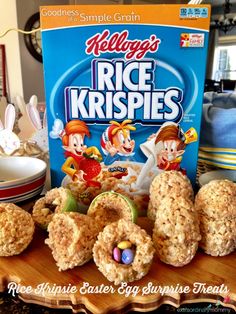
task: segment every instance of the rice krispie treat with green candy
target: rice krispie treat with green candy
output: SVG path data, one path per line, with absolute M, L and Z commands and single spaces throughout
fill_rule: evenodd
M 180 196 L 174 198 L 171 196 L 163 199 L 156 214 L 156 218 L 153 233 L 153 239 L 157 254 L 161 261 L 168 264 L 179 267 L 179 266 L 183 266 L 189 263 L 195 255 L 198 248 L 198 242 L 201 238 L 199 228 L 199 221 L 192 202 Z
M 35 229 L 34 222 L 30 214 L 21 208 L 11 203 L 0 203 L 0 256 L 9 256 L 16 255 L 20 254 L 23 250 L 25 250 L 30 243 L 33 237 L 34 231 Z
M 108 224 L 123 218 L 124 219 L 129 220 L 135 223 L 137 219 L 138 215 L 138 211 L 136 206 L 133 201 L 126 196 L 116 192 L 112 191 L 108 191 L 100 194 L 92 201 L 87 212 L 87 215 L 94 219 L 95 222 L 99 227 L 101 231 Z
M 99 233 L 98 238 L 93 248 L 93 258 L 100 272 L 110 281 L 117 285 L 121 284 L 123 282 L 132 282 L 140 279 L 147 274 L 151 266 L 155 250 L 150 236 L 142 229 L 139 226 L 128 220 L 121 219 L 108 225 Z
M 46 230 L 48 225 L 52 219 L 55 213 L 75 211 L 75 212 L 79 211 L 78 205 L 76 200 L 73 196 L 70 190 L 66 188 L 61 187 L 59 188 L 55 188 L 48 191 L 45 196 L 41 198 L 36 201 L 33 207 L 32 215 L 33 219 L 37 225 Z
M 45 243 L 49 246 L 52 251 L 52 254 L 60 271 L 74 268 L 76 266 L 80 266 L 84 264 L 89 261 L 92 257 L 92 249 L 97 237 L 99 231 L 93 219 L 88 216 L 81 214 L 73 212 L 68 212 L 66 213 L 59 213 L 54 215 L 51 221 L 48 226 L 48 239 L 45 240 Z
M 156 213 L 161 203 L 162 199 L 166 197 L 166 196 L 179 197 L 181 196 L 192 201 L 194 200 L 194 194 L 192 186 L 190 181 L 187 176 L 178 171 L 170 170 L 172 171 L 165 171 L 155 177 L 151 184 L 150 189 L 150 202 L 148 208 L 147 215 L 150 219 L 155 221 Z
M 199 215 L 200 223 L 200 229 L 202 237 L 199 246 L 208 254 L 215 256 L 223 256 L 233 252 L 236 248 L 236 184 L 228 180 L 213 180 L 201 188 L 197 194 L 195 200 L 195 207 Z

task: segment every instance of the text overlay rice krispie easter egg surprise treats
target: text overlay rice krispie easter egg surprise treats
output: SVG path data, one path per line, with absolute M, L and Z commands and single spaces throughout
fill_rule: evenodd
M 155 177 L 152 182 L 150 188 L 150 199 L 148 207 L 147 215 L 150 219 L 155 221 L 156 216 L 156 212 L 158 209 L 163 199 L 167 196 L 178 197 L 182 196 L 182 197 L 192 201 L 194 200 L 194 194 L 192 186 L 190 181 L 187 176 L 178 171 L 170 170 L 172 171 L 167 171 L 163 172 Z
M 197 194 L 195 200 L 195 207 L 198 213 L 200 221 L 200 229 L 202 238 L 199 245 L 206 253 L 215 256 L 223 256 L 233 252 L 236 248 L 236 184 L 228 180 L 213 180 L 202 187 Z
M 199 228 L 199 223 L 197 215 L 191 200 L 186 199 L 181 196 L 168 196 L 163 199 L 156 213 L 156 218 L 153 233 L 153 239 L 157 254 L 162 262 L 178 267 L 183 266 L 189 263 L 195 255 L 198 248 L 198 242 L 201 238 Z
M 33 219 L 37 225 L 44 229 L 47 229 L 47 227 L 52 218 L 55 213 L 66 212 L 75 212 L 79 211 L 78 205 L 76 200 L 73 196 L 70 190 L 62 187 L 58 188 L 55 188 L 47 192 L 45 196 L 36 201 L 33 207 L 32 215 Z
M 23 250 L 25 250 L 30 243 L 33 237 L 34 229 L 35 229 L 33 220 L 30 214 L 24 210 L 17 206 L 11 203 L 0 203 L 0 231 L 1 229 L 0 236 L 0 256 L 9 256 L 16 255 L 20 254 Z
M 45 243 L 51 248 L 53 256 L 59 269 L 59 271 L 64 270 L 71 269 L 77 266 L 81 266 L 87 262 L 92 258 L 92 250 L 99 231 L 93 219 L 88 216 L 79 213 L 71 212 L 65 213 L 59 213 L 54 215 L 51 221 L 48 226 L 48 239 L 45 240 Z
M 108 225 L 99 233 L 98 238 L 93 248 L 93 258 L 100 272 L 110 281 L 117 285 L 121 284 L 123 282 L 132 282 L 140 279 L 147 274 L 151 266 L 155 250 L 150 236 L 142 229 L 131 221 L 123 219 L 121 219 Z
M 102 229 L 108 224 L 123 218 L 127 220 L 131 221 L 135 223 L 138 216 L 138 212 L 136 206 L 132 200 L 122 194 L 111 191 L 102 193 L 95 198 L 90 205 L 88 210 L 87 215 L 94 219 L 96 224 Z

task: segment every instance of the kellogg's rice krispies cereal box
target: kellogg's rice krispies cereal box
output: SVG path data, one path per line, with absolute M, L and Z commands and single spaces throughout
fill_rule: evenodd
M 48 120 L 51 174 L 53 186 L 68 186 L 76 196 L 81 205 L 86 208 L 94 197 L 103 191 L 114 190 L 130 197 L 139 207 L 145 209 L 148 201 L 149 185 L 154 176 L 162 171 L 177 170 L 186 174 L 194 184 L 196 173 L 199 135 L 205 74 L 210 16 L 210 7 L 206 5 L 106 5 L 81 6 L 51 6 L 41 7 L 41 18 L 47 111 Z

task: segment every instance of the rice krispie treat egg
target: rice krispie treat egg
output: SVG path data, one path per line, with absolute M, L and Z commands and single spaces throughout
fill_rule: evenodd
M 236 219 L 224 219 L 214 220 L 206 216 L 200 215 L 200 230 L 202 237 L 201 242 L 200 240 L 199 246 L 208 254 L 214 256 L 224 256 L 233 252 L 236 248 Z
M 190 263 L 194 257 L 197 251 L 198 247 L 198 242 L 192 242 L 194 241 L 186 242 L 184 245 L 174 241 L 171 239 L 162 240 L 161 238 L 155 238 L 155 235 L 153 235 L 153 239 L 157 254 L 157 255 L 161 261 L 167 264 L 169 264 L 176 267 L 182 267 Z
M 187 176 L 178 171 L 170 170 L 172 171 L 165 171 L 156 176 L 153 180 L 150 186 L 150 204 L 148 208 L 147 214 L 150 220 L 155 220 L 156 215 L 156 211 L 157 211 L 160 205 L 163 198 L 167 196 L 177 197 L 181 196 L 185 198 L 194 201 L 194 194 L 192 186 L 190 181 Z
M 70 211 L 78 211 L 78 205 L 70 190 L 62 187 L 58 188 L 55 188 L 47 192 L 45 196 L 36 201 L 33 207 L 32 215 L 34 222 L 44 229 L 46 229 L 52 218 L 55 213 L 65 212 Z
M 177 267 L 186 265 L 193 259 L 198 247 L 198 242 L 201 238 L 199 228 L 199 222 L 192 202 L 181 197 L 173 199 L 166 196 L 163 200 L 156 214 L 156 218 L 153 233 L 153 240 L 157 255 L 164 262 Z
M 100 194 L 94 199 L 90 205 L 88 210 L 87 215 L 93 218 L 98 226 L 102 229 L 108 224 L 123 218 L 131 221 L 136 222 L 138 214 L 137 209 L 133 201 L 132 201 L 127 197 L 119 193 L 114 192 L 110 191 L 106 192 Z
M 148 204 L 147 213 L 147 217 L 152 220 L 155 221 L 156 217 L 156 209 L 153 205 L 151 200 L 149 200 Z
M 34 229 L 35 229 L 33 220 L 30 214 L 21 208 L 11 203 L 0 203 L 0 256 L 8 256 L 17 255 L 21 253 L 28 246 L 31 241 L 33 237 Z
M 227 180 L 213 180 L 202 187 L 197 194 L 195 200 L 195 207 L 199 214 L 200 222 L 200 228 L 202 239 L 198 245 L 208 254 L 215 256 L 223 256 L 233 252 L 236 248 L 236 185 L 234 182 Z
M 196 209 L 200 214 L 205 215 L 211 218 L 218 219 L 231 218 L 236 219 L 236 185 L 234 182 L 227 180 L 212 180 L 207 184 L 201 187 L 196 196 L 195 201 L 195 205 Z
M 164 237 L 173 237 L 184 243 L 187 239 L 187 242 L 189 239 L 198 241 L 200 240 L 199 221 L 197 214 L 194 208 L 194 204 L 189 200 L 182 197 L 175 198 L 167 197 L 163 199 L 156 214 L 155 229 Z
M 147 274 L 151 266 L 155 250 L 150 236 L 145 231 L 135 224 L 128 220 L 121 219 L 108 225 L 99 234 L 93 249 L 93 258 L 98 268 L 107 279 L 117 285 L 123 282 L 132 282 L 140 279 Z M 128 264 L 120 263 L 114 259 L 114 248 L 125 240 L 130 242 L 134 249 L 133 259 L 131 263 Z
M 51 221 L 48 226 L 48 239 L 45 240 L 45 243 L 49 246 L 52 251 L 52 254 L 60 271 L 74 268 L 76 266 L 80 266 L 84 264 L 89 261 L 92 257 L 92 249 L 98 234 L 98 230 L 95 223 L 93 219 L 85 215 L 73 212 L 68 213 L 59 213 L 54 215 Z

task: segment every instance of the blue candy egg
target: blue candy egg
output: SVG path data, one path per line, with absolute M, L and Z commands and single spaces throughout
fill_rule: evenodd
M 132 263 L 134 259 L 134 252 L 130 249 L 127 249 L 123 250 L 121 258 L 122 262 L 123 263 L 128 265 Z

